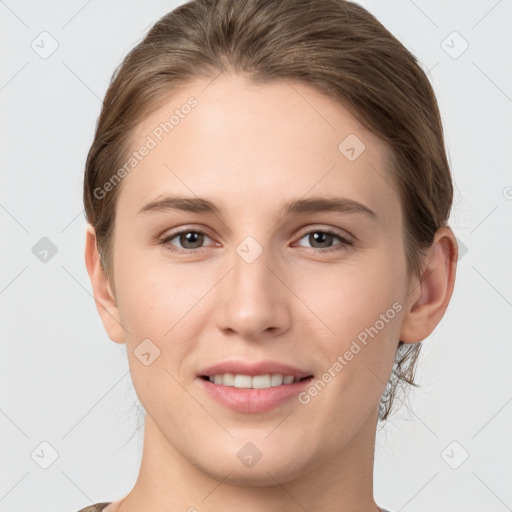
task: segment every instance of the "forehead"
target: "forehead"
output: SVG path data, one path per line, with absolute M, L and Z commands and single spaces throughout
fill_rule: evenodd
M 364 127 L 344 106 L 307 85 L 282 81 L 263 84 L 256 84 L 240 76 L 222 75 L 214 80 L 198 80 L 190 83 L 171 94 L 165 104 L 142 121 L 131 136 L 132 151 L 138 152 L 144 146 L 149 147 L 123 180 L 119 208 L 138 211 L 145 203 L 167 193 L 210 197 L 218 201 L 225 210 L 247 209 L 249 200 L 255 208 L 280 208 L 284 202 L 304 196 L 337 193 L 371 205 L 373 210 L 390 211 L 389 205 L 400 201 L 389 168 L 389 150 L 383 141 Z

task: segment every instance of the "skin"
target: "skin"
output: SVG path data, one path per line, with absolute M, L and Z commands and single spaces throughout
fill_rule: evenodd
M 154 128 L 193 95 L 199 104 L 121 181 L 113 241 L 113 283 L 109 282 L 100 265 L 93 226 L 89 226 L 86 238 L 86 262 L 98 310 L 111 341 L 125 343 L 135 390 L 146 412 L 144 447 L 139 477 L 131 493 L 107 507 L 106 512 L 191 510 L 228 512 L 241 509 L 250 512 L 315 511 L 378 512 L 373 496 L 373 459 L 379 400 L 390 375 L 398 342 L 417 343 L 428 336 L 443 317 L 454 287 L 457 256 L 456 240 L 450 228 L 438 229 L 421 277 L 408 277 L 402 236 L 403 215 L 391 172 L 386 166 L 390 154 L 382 141 L 363 127 L 343 106 L 306 85 L 282 83 L 256 85 L 237 75 L 225 73 L 214 81 L 198 80 L 175 92 L 165 105 L 142 122 L 133 137 L 133 149 L 140 147 Z M 214 401 L 200 386 L 195 372 L 226 359 L 271 360 L 288 363 L 320 377 L 366 328 L 373 325 L 396 302 L 403 307 L 306 406 L 294 398 L 267 413 L 238 413 Z M 279 212 L 287 201 L 313 197 L 342 196 L 364 204 L 377 216 L 329 211 L 284 217 Z M 173 210 L 136 215 L 144 205 L 167 194 L 208 198 L 222 208 L 222 216 Z M 179 237 L 162 244 L 163 238 L 181 226 L 206 233 L 201 250 Z M 356 134 L 367 148 L 355 161 L 349 161 L 337 147 L 350 134 Z M 133 352 L 146 337 L 160 349 L 160 356 L 146 367 Z M 237 246 L 250 234 L 264 251 L 250 264 L 236 252 Z M 250 469 L 240 462 L 236 453 L 250 441 L 263 455 Z M 354 243 L 348 246 L 335 237 L 318 242 L 308 234 L 332 228 Z

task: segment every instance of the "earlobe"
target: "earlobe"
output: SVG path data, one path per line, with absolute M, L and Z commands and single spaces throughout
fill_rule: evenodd
M 88 225 L 86 234 L 85 255 L 85 260 L 86 266 L 91 282 L 94 297 L 97 309 L 105 329 L 110 339 L 117 343 L 124 343 L 124 330 L 122 326 L 117 302 L 106 274 L 101 265 L 99 253 L 97 247 L 95 230 L 92 225 Z
M 405 343 L 415 343 L 423 340 L 431 334 L 444 315 L 452 295 L 455 281 L 458 250 L 455 236 L 449 227 L 441 227 L 436 233 L 427 258 L 427 262 L 420 277 L 413 280 L 405 304 L 405 310 L 399 339 Z

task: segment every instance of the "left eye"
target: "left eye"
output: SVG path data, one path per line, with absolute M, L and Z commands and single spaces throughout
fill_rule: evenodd
M 332 247 L 333 239 L 338 239 L 341 243 L 335 245 L 341 246 L 348 245 L 352 245 L 351 242 L 340 235 L 332 231 L 328 230 L 314 230 L 304 234 L 300 240 L 307 238 L 310 244 L 321 244 L 319 245 L 327 244 L 329 247 L 316 247 L 313 245 L 312 249 L 328 249 Z M 340 247 L 333 246 L 335 247 L 335 249 Z

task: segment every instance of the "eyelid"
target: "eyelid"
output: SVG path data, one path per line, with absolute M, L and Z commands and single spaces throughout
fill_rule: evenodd
M 209 234 L 209 229 L 202 226 L 201 227 L 187 226 L 183 226 L 177 228 L 165 231 L 162 235 L 158 237 L 160 241 L 170 240 L 184 233 L 192 232 L 204 235 L 214 241 L 215 241 L 214 237 Z M 189 249 L 188 252 L 192 252 Z
M 326 232 L 334 235 L 339 237 L 349 243 L 352 243 L 356 241 L 356 238 L 352 234 L 345 230 L 331 226 L 313 225 L 314 226 L 309 226 L 302 231 L 298 236 L 301 238 L 313 232 Z

